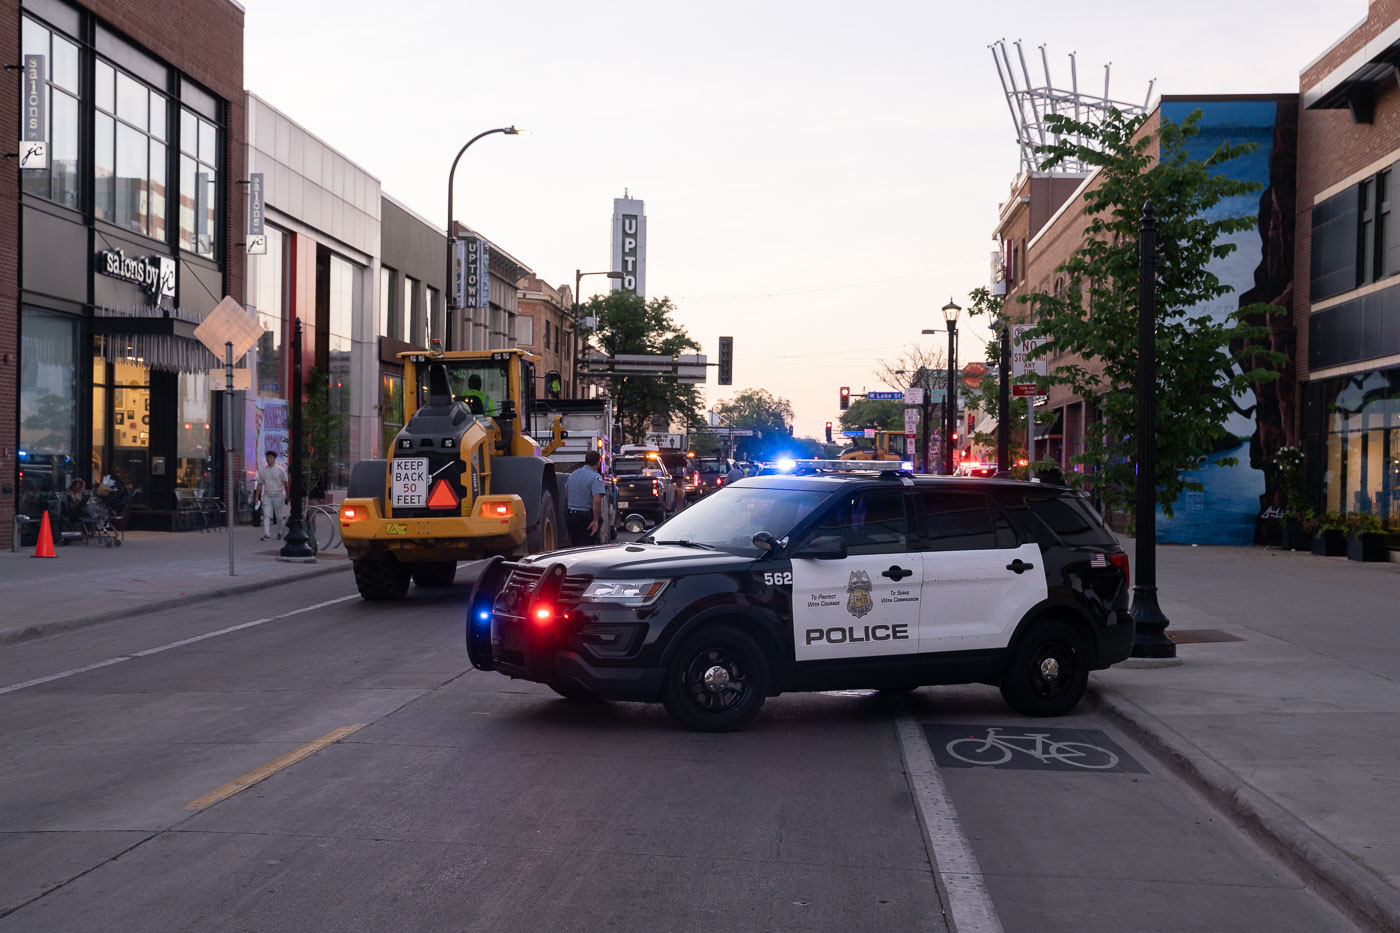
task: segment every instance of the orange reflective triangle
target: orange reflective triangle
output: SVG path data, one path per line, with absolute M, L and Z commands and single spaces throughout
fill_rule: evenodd
M 445 479 L 439 479 L 431 491 L 427 501 L 427 508 L 432 509 L 454 509 L 460 506 L 460 498 L 449 481 Z

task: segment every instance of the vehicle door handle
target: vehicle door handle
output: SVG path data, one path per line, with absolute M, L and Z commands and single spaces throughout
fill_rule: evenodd
M 892 565 L 890 568 L 882 572 L 882 576 L 889 578 L 897 582 L 908 576 L 912 576 L 913 570 L 902 568 L 897 565 Z
M 1025 571 L 1034 568 L 1034 563 L 1024 562 L 1018 558 L 1011 563 L 1006 565 L 1006 569 L 1013 571 L 1019 575 Z

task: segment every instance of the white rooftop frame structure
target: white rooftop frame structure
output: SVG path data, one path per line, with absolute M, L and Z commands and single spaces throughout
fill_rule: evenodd
M 1061 138 L 1046 122 L 1046 117 L 1052 114 L 1067 116 L 1082 122 L 1102 120 L 1112 108 L 1127 116 L 1134 116 L 1147 111 L 1156 79 L 1151 80 L 1142 106 L 1114 100 L 1109 95 L 1111 63 L 1105 64 L 1103 93 L 1101 97 L 1080 89 L 1075 52 L 1069 54 L 1071 82 L 1070 90 L 1056 88 L 1051 78 L 1045 44 L 1039 45 L 1045 84 L 1036 87 L 1030 74 L 1020 40 L 1013 41 L 1023 84 L 1018 84 L 1016 72 L 1008 52 L 1006 41 L 1002 39 L 989 46 L 1005 93 L 1020 145 L 1020 172 L 1039 173 L 1043 158 L 1035 148 L 1059 142 Z M 1071 157 L 1053 167 L 1049 174 L 1083 174 L 1091 169 L 1081 161 Z M 1083 145 L 1081 136 L 1076 142 Z

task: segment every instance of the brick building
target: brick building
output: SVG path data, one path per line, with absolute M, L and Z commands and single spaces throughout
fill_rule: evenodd
M 1301 428 L 1311 489 L 1324 509 L 1340 513 L 1371 512 L 1390 518 L 1394 545 L 1400 528 L 1400 275 L 1400 225 L 1396 220 L 1400 189 L 1400 109 L 1400 0 L 1371 0 L 1366 20 L 1345 34 L 1304 69 L 1299 80 L 1302 105 L 1299 124 L 1294 318 L 1297 335 L 1298 375 L 1302 385 Z
M 561 381 L 560 398 L 575 397 L 574 361 L 575 357 L 572 289 L 568 285 L 550 286 L 535 274 L 528 274 L 518 281 L 518 306 L 516 328 L 516 345 L 540 355 L 541 361 L 537 369 L 542 379 L 550 372 L 559 372 Z M 546 393 L 547 387 L 542 384 L 538 387 L 542 398 Z
M 43 110 L 32 137 L 44 147 L 24 146 L 19 169 L 0 179 L 0 527 L 8 527 L 17 508 L 36 513 L 74 477 L 93 483 L 108 473 L 121 478 L 134 494 L 135 522 L 167 527 L 179 492 L 218 488 L 212 441 L 219 431 L 207 376 L 216 359 L 191 337 L 194 326 L 226 295 L 243 301 L 244 148 L 243 81 L 243 8 L 228 0 L 0 0 L 0 53 L 6 63 L 26 63 L 25 120 Z M 21 140 L 21 95 L 12 92 L 0 99 L 0 122 L 10 140 Z

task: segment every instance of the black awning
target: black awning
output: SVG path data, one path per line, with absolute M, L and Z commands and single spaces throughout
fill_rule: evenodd
M 1304 104 L 1309 109 L 1350 109 L 1355 123 L 1371 123 L 1375 96 L 1383 86 L 1395 87 L 1397 80 L 1397 69 L 1400 65 L 1400 38 L 1388 45 L 1376 51 L 1349 74 L 1330 86 L 1318 91 L 1304 92 Z

